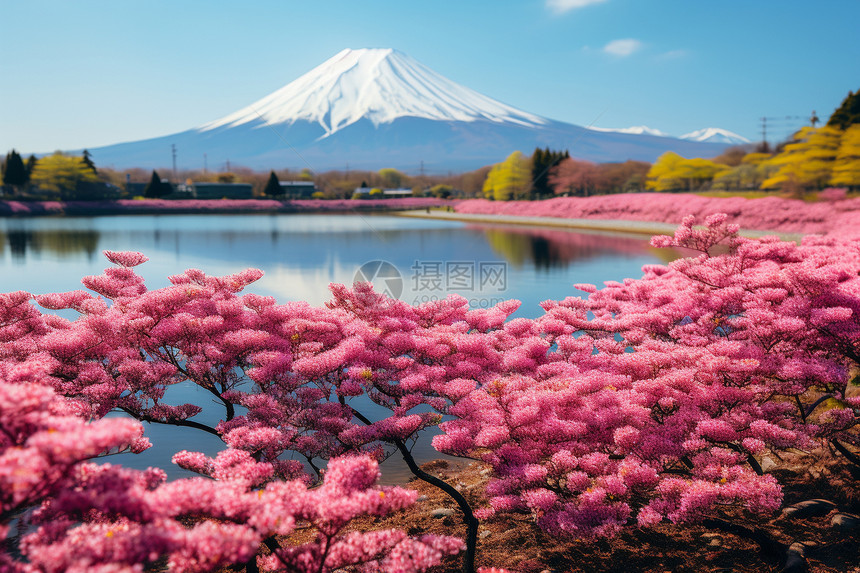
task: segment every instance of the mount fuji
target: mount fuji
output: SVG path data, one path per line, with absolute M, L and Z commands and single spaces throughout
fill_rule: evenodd
M 573 157 L 600 162 L 634 160 L 653 161 L 662 153 L 671 150 L 688 157 L 711 157 L 719 154 L 727 144 L 684 140 L 659 134 L 598 131 L 542 117 L 505 104 L 452 81 L 402 53 L 391 49 L 345 49 L 309 72 L 249 106 L 207 124 L 172 135 L 90 149 L 95 164 L 119 169 L 129 167 L 158 168 L 171 164 L 171 146 L 175 145 L 179 168 L 194 168 L 203 165 L 204 153 L 212 166 L 229 163 L 257 169 L 306 168 L 316 171 L 343 168 L 377 169 L 392 166 L 412 173 L 422 167 L 429 171 L 466 170 L 498 162 L 516 149 L 528 154 L 536 147 L 568 149 Z

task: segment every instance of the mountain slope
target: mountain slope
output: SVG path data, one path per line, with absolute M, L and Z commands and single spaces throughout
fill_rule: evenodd
M 392 167 L 415 171 L 422 165 L 431 170 L 473 169 L 500 160 L 516 149 L 529 153 L 537 146 L 569 150 L 574 157 L 596 161 L 653 160 L 669 149 L 685 156 L 716 156 L 726 144 L 704 143 L 654 135 L 596 131 L 549 119 L 514 108 L 447 79 L 404 54 L 392 49 L 345 50 L 273 93 L 240 110 L 199 127 L 168 136 L 90 149 L 98 166 L 159 168 L 171 164 L 171 146 L 176 145 L 178 168 L 202 168 L 204 153 L 211 168 L 219 169 L 227 163 L 259 169 L 308 167 L 316 171 L 345 167 L 369 169 Z

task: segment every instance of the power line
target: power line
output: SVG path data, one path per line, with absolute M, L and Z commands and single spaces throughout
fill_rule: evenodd
M 785 122 L 808 119 L 801 116 L 788 116 L 776 117 L 761 117 L 760 120 L 761 124 L 762 142 L 766 144 L 767 142 L 767 132 L 768 122 L 775 123 Z M 812 116 L 815 117 L 814 111 Z

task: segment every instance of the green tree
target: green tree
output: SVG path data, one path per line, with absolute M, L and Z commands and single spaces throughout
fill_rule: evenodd
M 82 158 L 83 162 L 87 165 L 87 167 L 91 169 L 94 174 L 99 174 L 91 158 L 91 154 L 85 148 L 83 151 Z
M 852 188 L 856 188 L 860 187 L 860 123 L 849 126 L 843 133 L 837 154 L 833 165 L 830 184 L 836 186 L 843 186 Z
M 26 166 L 28 174 L 28 178 L 32 176 L 33 171 L 38 161 L 35 155 L 31 155 L 26 162 Z
M 442 184 L 438 184 L 430 188 L 430 194 L 436 198 L 445 199 L 449 198 L 453 194 L 453 189 L 450 185 Z
M 20 155 L 14 149 L 6 155 L 2 180 L 3 184 L 17 187 L 26 185 L 30 178 L 28 171 Z
M 531 189 L 531 161 L 519 151 L 515 151 L 503 162 L 493 166 L 488 174 L 483 187 L 484 196 L 494 200 L 505 201 L 515 199 L 526 199 Z
M 532 184 L 531 192 L 532 198 L 540 199 L 554 194 L 554 190 L 549 180 L 550 176 L 550 171 L 564 160 L 570 158 L 569 151 L 553 151 L 548 148 L 542 149 L 536 148 L 531 158 L 532 164 L 531 178 Z
M 860 123 L 860 88 L 854 93 L 849 92 L 848 96 L 844 99 L 839 108 L 837 108 L 828 120 L 827 126 L 835 127 L 845 131 L 849 126 Z
M 271 197 L 279 197 L 285 195 L 285 190 L 281 185 L 277 176 L 274 171 L 271 171 L 268 180 L 264 189 L 264 194 Z
M 30 180 L 42 190 L 58 194 L 65 198 L 71 198 L 80 185 L 88 183 L 95 183 L 97 178 L 90 168 L 86 165 L 81 157 L 69 156 L 57 152 L 52 155 L 41 158 L 35 166 Z
M 150 181 L 144 189 L 144 196 L 147 198 L 160 198 L 172 193 L 172 188 L 170 184 L 162 180 L 155 170 L 153 170 Z

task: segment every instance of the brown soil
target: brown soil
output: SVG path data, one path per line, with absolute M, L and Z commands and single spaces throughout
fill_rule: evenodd
M 477 566 L 502 567 L 521 573 L 614 572 L 778 572 L 783 570 L 785 551 L 778 556 L 764 554 L 756 542 L 742 536 L 701 525 L 662 524 L 648 529 L 632 528 L 611 540 L 562 542 L 544 535 L 527 515 L 502 517 L 480 523 L 477 553 Z M 815 573 L 846 572 L 860 573 L 860 528 L 842 532 L 831 525 L 831 520 L 838 512 L 860 515 L 860 473 L 853 474 L 841 457 L 835 457 L 827 451 L 783 457 L 771 471 L 784 487 L 784 507 L 806 500 L 820 498 L 834 503 L 835 509 L 826 508 L 824 516 L 786 517 L 780 512 L 773 515 L 756 516 L 737 508 L 727 508 L 715 517 L 762 533 L 785 547 L 798 542 L 803 543 L 810 571 Z M 355 524 L 358 529 L 401 528 L 414 535 L 433 533 L 465 537 L 466 531 L 456 505 L 446 494 L 425 482 L 414 480 L 405 485 L 418 491 L 420 501 L 407 510 L 384 519 L 368 519 Z M 423 465 L 424 470 L 459 488 L 474 509 L 486 505 L 484 490 L 489 472 L 479 463 L 438 461 Z M 459 571 L 461 561 L 455 556 L 434 572 Z M 442 518 L 431 517 L 432 510 L 451 507 L 455 514 Z

